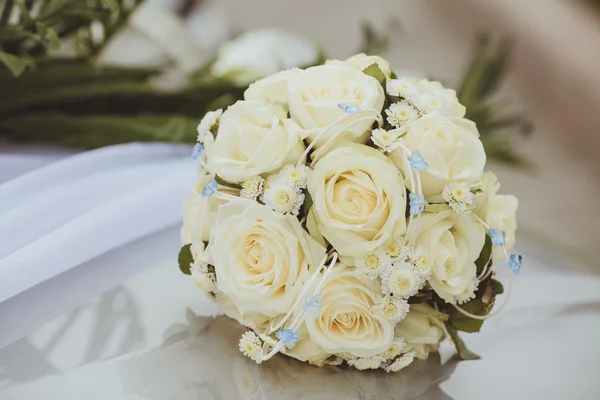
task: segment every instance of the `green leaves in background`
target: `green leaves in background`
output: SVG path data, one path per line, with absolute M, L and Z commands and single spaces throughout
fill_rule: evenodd
M 193 262 L 193 258 L 191 252 L 191 244 L 187 244 L 181 247 L 178 257 L 179 268 L 183 274 L 187 275 L 191 275 L 190 267 Z

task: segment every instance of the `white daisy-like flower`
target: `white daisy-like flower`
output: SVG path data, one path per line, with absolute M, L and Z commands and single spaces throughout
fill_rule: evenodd
M 418 87 L 418 82 L 413 78 L 402 78 L 396 79 L 387 80 L 386 85 L 386 90 L 389 95 L 394 96 L 407 98 L 411 98 L 415 94 L 419 92 Z
M 392 125 L 397 128 L 399 128 L 406 124 L 415 120 L 419 118 L 419 114 L 417 110 L 411 105 L 405 101 L 401 101 L 396 103 L 391 104 L 389 108 L 385 110 L 387 117 L 387 121 Z
M 381 356 L 373 356 L 369 357 L 359 358 L 348 360 L 348 365 L 353 366 L 359 370 L 374 369 L 380 368 L 381 364 L 385 362 L 385 358 Z
M 398 358 L 391 364 L 387 367 L 386 366 L 385 371 L 389 373 L 392 372 L 397 372 L 411 364 L 414 360 L 415 356 L 415 354 L 411 352 L 412 353 L 407 353 Z
M 285 180 L 281 179 L 276 179 L 269 182 L 269 187 L 264 192 L 262 197 L 261 197 L 265 204 L 277 212 L 284 214 L 298 215 L 298 214 L 306 196 L 301 191 Z
M 240 191 L 240 197 L 245 198 L 252 200 L 256 200 L 261 193 L 262 193 L 265 180 L 259 176 L 255 176 L 245 181 L 241 184 L 242 188 Z
M 354 266 L 357 268 L 371 279 L 376 279 L 382 271 L 383 271 L 387 268 L 391 267 L 392 263 L 390 258 L 384 250 L 380 249 L 372 253 L 371 253 L 361 258 L 354 258 Z
M 217 294 L 218 290 L 216 282 L 216 277 L 214 273 L 207 270 L 203 270 L 200 268 L 196 267 L 196 262 L 190 267 L 190 272 L 193 280 L 197 287 L 203 292 L 207 294 L 212 293 Z
M 206 137 L 210 132 L 211 128 L 217 124 L 223 112 L 222 108 L 217 110 L 209 112 L 204 116 L 197 128 L 198 135 L 197 140 L 199 143 L 203 143 Z
M 479 282 L 480 281 L 475 278 L 468 284 L 464 292 L 460 294 L 455 297 L 457 304 L 463 304 L 475 298 L 477 289 L 478 289 Z
M 391 268 L 387 268 L 382 275 L 382 288 L 383 292 L 395 297 L 407 298 L 417 293 L 422 283 L 422 280 L 414 269 L 409 265 L 402 262 L 394 264 Z
M 399 356 L 405 348 L 406 347 L 406 343 L 404 338 L 402 337 L 395 337 L 390 346 L 386 351 L 381 354 L 384 357 L 388 360 L 392 360 Z
M 410 306 L 407 300 L 397 297 L 385 296 L 377 299 L 371 309 L 373 313 L 382 315 L 390 322 L 394 324 L 400 321 L 405 318 L 409 310 Z
M 408 246 L 404 246 L 401 250 L 401 255 L 398 259 L 413 267 L 414 269 L 422 279 L 423 281 L 429 279 L 431 272 L 431 261 L 427 253 L 422 246 L 417 246 L 416 248 Z
M 388 131 L 380 128 L 375 128 L 372 132 L 371 138 L 374 144 L 380 149 L 385 152 L 392 152 L 402 144 L 403 139 L 397 136 L 395 130 Z
M 297 167 L 294 165 L 287 165 L 279 172 L 279 176 L 284 179 L 291 183 L 295 188 L 300 189 L 305 189 L 307 186 L 308 173 L 311 169 L 307 166 L 302 164 Z
M 455 212 L 460 213 L 470 213 L 475 206 L 475 201 L 473 193 L 470 191 L 469 187 L 465 182 L 455 183 L 454 182 L 446 185 L 442 192 L 442 196 L 444 199 Z
M 434 112 L 440 113 L 446 116 L 451 116 L 452 114 L 451 110 L 448 104 L 441 94 L 425 93 L 419 96 L 414 99 L 414 103 L 422 112 L 426 114 Z
M 252 331 L 246 331 L 242 336 L 239 342 L 239 350 L 246 356 L 250 358 L 254 361 L 259 364 L 262 362 L 262 344 L 260 338 Z
M 404 246 L 402 246 L 404 240 L 401 236 L 400 238 L 396 240 L 391 242 L 386 246 L 385 245 L 384 250 L 392 260 L 393 261 L 400 259 L 403 253 L 402 252 Z
M 208 264 L 208 259 L 206 249 L 204 243 L 205 242 L 193 240 L 191 244 L 190 249 L 191 254 L 194 261 L 198 262 L 201 264 Z

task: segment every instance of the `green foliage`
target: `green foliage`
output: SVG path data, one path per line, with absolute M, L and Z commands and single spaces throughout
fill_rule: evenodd
M 386 79 L 386 76 L 377 63 L 373 63 L 365 68 L 362 72 L 376 79 L 379 83 L 384 84 Z
M 475 262 L 477 269 L 477 273 L 479 274 L 491 260 L 492 254 L 492 246 L 491 238 L 486 233 L 485 242 L 479 257 Z
M 179 268 L 183 274 L 187 275 L 191 275 L 190 268 L 191 264 L 193 263 L 193 259 L 191 251 L 191 244 L 186 244 L 181 248 L 178 256 L 178 260 Z
M 467 348 L 465 343 L 459 336 L 457 331 L 454 327 L 447 323 L 446 328 L 449 334 L 451 339 L 455 346 L 458 354 L 458 357 L 462 360 L 476 360 L 481 358 L 480 356 L 474 353 Z

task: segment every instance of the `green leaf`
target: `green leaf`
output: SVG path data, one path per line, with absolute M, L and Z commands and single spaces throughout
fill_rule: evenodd
M 178 256 L 178 260 L 179 268 L 183 274 L 191 275 L 190 266 L 194 261 L 192 256 L 191 249 L 191 244 L 186 244 L 181 248 Z
M 477 269 L 477 273 L 479 274 L 491 260 L 492 252 L 492 245 L 491 238 L 486 233 L 485 242 L 482 251 L 479 257 L 475 262 Z
M 52 28 L 48 28 L 46 32 L 45 38 L 48 40 L 48 49 L 52 51 L 57 50 L 60 46 L 60 39 L 57 34 Z
M 18 77 L 24 72 L 27 65 L 27 61 L 23 58 L 1 51 L 0 52 L 0 60 L 11 72 L 14 76 Z
M 448 309 L 450 318 L 449 319 L 450 324 L 456 329 L 461 331 L 470 333 L 479 332 L 483 324 L 484 320 L 475 319 L 463 314 L 455 308 L 452 307 Z M 482 316 L 487 315 L 491 310 L 493 306 L 493 301 L 488 304 L 484 304 L 480 298 L 476 298 L 460 306 L 463 310 L 475 315 Z
M 491 279 L 492 291 L 492 295 L 495 296 L 504 293 L 504 288 L 501 282 L 498 281 L 494 279 Z
M 220 185 L 236 189 L 241 189 L 241 185 L 239 184 L 229 182 L 225 180 L 217 175 L 215 177 L 216 182 Z
M 116 0 L 102 0 L 102 1 L 109 9 L 112 13 L 117 13 L 120 11 L 120 7 L 118 1 Z
M 447 323 L 446 326 L 451 339 L 455 346 L 459 357 L 462 360 L 476 360 L 481 358 L 480 356 L 473 352 L 469 350 L 464 342 L 459 336 L 457 330 L 455 329 Z
M 412 304 L 418 304 L 423 303 L 431 299 L 432 295 L 431 291 L 427 291 L 425 292 L 419 292 L 413 296 L 412 295 L 409 299 L 409 303 Z
M 386 76 L 380 68 L 378 64 L 377 63 L 373 63 L 364 69 L 363 70 L 362 72 L 376 79 L 379 83 L 383 84 L 386 80 Z

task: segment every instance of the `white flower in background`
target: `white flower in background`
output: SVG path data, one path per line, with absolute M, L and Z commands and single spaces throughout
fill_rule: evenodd
M 290 183 L 297 189 L 306 189 L 308 176 L 310 169 L 307 165 L 302 164 L 298 166 L 292 165 L 288 165 L 283 168 L 279 174 L 281 178 Z
M 402 138 L 399 137 L 398 129 L 391 130 L 387 130 L 379 128 L 375 128 L 372 132 L 371 138 L 374 144 L 380 149 L 385 152 L 389 153 L 393 151 L 397 148 L 402 144 Z
M 372 309 L 373 312 L 383 315 L 391 323 L 396 323 L 403 319 L 407 314 L 409 310 L 410 306 L 406 300 L 398 297 L 385 296 L 377 299 Z
M 471 212 L 475 205 L 474 196 L 469 187 L 465 182 L 452 182 L 445 186 L 442 192 L 442 197 L 456 213 L 467 213 Z
M 368 254 L 364 257 L 356 258 L 354 260 L 354 265 L 358 270 L 366 275 L 371 279 L 376 279 L 382 271 L 388 268 L 392 265 L 391 259 L 384 250 L 379 249 L 373 253 Z
M 258 100 L 282 106 L 286 109 L 288 108 L 287 86 L 289 81 L 300 74 L 302 70 L 298 68 L 294 68 L 285 70 L 269 76 L 252 83 L 244 93 L 244 100 Z
M 400 337 L 396 337 L 393 341 L 389 348 L 383 353 L 382 352 L 382 356 L 389 360 L 395 359 L 398 356 L 403 352 L 406 345 L 404 338 Z
M 457 304 L 463 304 L 475 298 L 477 289 L 478 289 L 479 282 L 475 277 L 467 287 L 464 292 L 460 295 L 456 296 Z
M 314 140 L 321 131 L 346 114 L 339 104 L 349 104 L 362 109 L 372 109 L 380 113 L 385 100 L 385 94 L 380 84 L 376 79 L 348 66 L 342 65 L 325 65 L 308 68 L 288 82 L 288 93 L 289 109 L 291 117 L 301 128 L 305 130 L 309 140 Z M 343 130 L 342 134 L 336 137 L 336 142 L 344 140 L 355 142 L 365 143 L 370 135 L 370 128 L 376 119 L 376 115 L 370 116 L 364 115 L 365 119 Z M 335 129 L 326 135 L 322 136 L 316 144 L 317 147 L 323 145 L 334 133 Z
M 486 155 L 475 124 L 469 120 L 453 118 L 448 118 L 436 113 L 432 113 L 424 116 L 413 122 L 407 132 L 403 137 L 404 145 L 412 152 L 418 151 L 429 166 L 426 170 L 420 171 L 423 193 L 428 198 L 441 194 L 445 186 L 452 182 L 460 181 L 469 184 L 479 182 L 486 162 Z M 406 177 L 405 182 L 410 191 L 415 191 L 409 178 L 410 174 L 409 168 L 406 164 L 406 155 L 401 149 L 397 149 L 389 156 Z
M 297 162 L 304 150 L 301 137 L 286 128 L 287 114 L 281 107 L 258 101 L 238 101 L 224 112 L 220 119 L 219 129 L 214 143 L 206 150 L 208 157 L 208 164 L 211 170 L 226 181 L 237 183 L 245 181 L 257 175 L 276 172 L 285 164 Z
M 257 363 L 261 363 L 262 359 L 262 344 L 260 338 L 252 331 L 246 331 L 242 336 L 239 342 L 239 350 L 246 356 L 250 358 Z
M 448 303 L 456 304 L 458 297 L 463 295 L 476 277 L 476 267 L 475 263 L 481 252 L 485 242 L 486 230 L 468 215 L 455 213 L 450 210 L 439 212 L 426 212 L 420 217 L 421 229 L 416 239 L 416 244 L 422 246 L 428 253 L 431 260 L 431 275 L 428 282 L 437 294 Z
M 382 291 L 387 294 L 396 297 L 403 298 L 407 298 L 417 293 L 421 286 L 422 280 L 413 268 L 406 263 L 400 262 L 401 263 L 396 263 L 391 267 L 383 271 L 382 276 Z
M 347 361 L 349 365 L 354 367 L 359 370 L 376 369 L 380 367 L 383 362 L 385 362 L 385 358 L 381 356 L 373 356 L 369 357 L 352 359 Z
M 307 38 L 290 31 L 278 29 L 262 29 L 250 31 L 223 45 L 219 51 L 217 60 L 211 68 L 211 73 L 218 77 L 231 79 L 237 83 L 243 85 L 279 71 L 296 67 L 303 67 L 315 64 L 319 58 L 319 52 L 317 46 Z
M 200 123 L 197 128 L 198 133 L 197 140 L 199 143 L 203 143 L 208 135 L 212 135 L 211 130 L 214 126 L 218 124 L 223 111 L 221 108 L 217 110 L 208 112 L 202 119 Z
M 374 64 L 377 64 L 381 71 L 389 78 L 392 72 L 389 62 L 383 58 L 379 56 L 373 55 L 367 55 L 364 53 L 359 53 L 343 61 L 339 60 L 327 60 L 325 65 L 341 65 L 341 64 L 349 66 L 361 71 Z
M 397 372 L 405 368 L 411 364 L 414 361 L 415 355 L 414 353 L 408 353 L 401 356 L 401 357 L 397 359 L 385 369 L 387 373 L 393 372 Z
M 263 186 L 265 181 L 261 176 L 255 176 L 245 181 L 241 184 L 242 188 L 240 191 L 240 197 L 245 198 L 252 200 L 256 200 L 263 190 Z
M 402 97 L 408 102 L 416 107 L 425 114 L 436 112 L 450 117 L 463 118 L 466 110 L 464 106 L 460 104 L 454 90 L 445 88 L 438 81 L 430 81 L 426 79 L 419 79 L 407 77 L 397 79 L 387 80 L 386 85 L 386 92 L 392 96 Z
M 405 318 L 396 325 L 395 334 L 398 337 L 403 337 L 406 342 L 406 348 L 402 351 L 411 352 L 415 352 L 416 358 L 422 359 L 426 359 L 430 351 L 436 351 L 443 336 L 443 321 L 438 318 L 442 315 L 430 306 L 426 304 L 412 304 L 409 312 Z
M 384 110 L 387 116 L 387 120 L 393 127 L 399 128 L 406 124 L 416 120 L 419 118 L 419 114 L 417 110 L 411 105 L 405 101 L 401 101 L 396 103 L 391 104 L 388 109 Z
M 340 255 L 357 258 L 362 257 L 377 250 L 394 238 L 400 237 L 406 230 L 406 194 L 402 177 L 395 166 L 391 164 L 389 158 L 376 149 L 363 145 L 348 143 L 331 151 L 316 163 L 308 178 L 308 190 L 314 202 L 308 214 L 313 216 L 315 223 L 307 226 L 314 237 L 321 235 L 330 242 Z
M 240 318 L 253 320 L 255 314 L 259 313 L 271 317 L 279 317 L 286 314 L 291 308 L 304 284 L 318 265 L 325 254 L 325 249 L 311 238 L 302 228 L 297 218 L 291 218 L 275 212 L 261 204 L 243 199 L 237 199 L 220 206 L 210 233 L 210 247 L 220 292 L 231 299 Z
M 381 291 L 378 280 L 371 280 L 354 268 L 340 263 L 334 267 L 324 284 L 322 291 L 323 299 L 321 306 L 321 314 L 316 318 L 307 319 L 305 324 L 310 336 L 311 340 L 329 354 L 337 354 L 348 353 L 355 357 L 371 357 L 380 354 L 388 348 L 394 339 L 394 327 L 383 316 L 373 313 L 371 309 Z
M 298 215 L 301 207 L 305 199 L 305 195 L 298 189 L 289 182 L 280 178 L 272 181 L 264 192 L 261 198 L 266 205 L 275 211 L 282 214 L 287 214 Z

